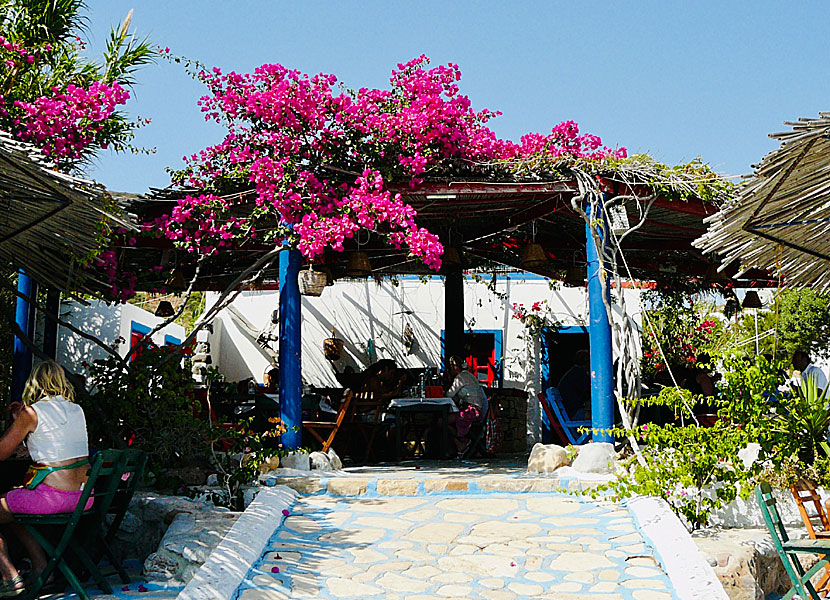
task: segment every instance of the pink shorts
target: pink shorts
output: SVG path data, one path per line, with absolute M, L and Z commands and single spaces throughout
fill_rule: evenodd
M 10 512 L 18 514 L 37 514 L 44 515 L 48 514 L 69 513 L 74 512 L 83 491 L 69 491 L 59 490 L 42 483 L 34 489 L 18 488 L 10 490 L 6 495 L 6 499 Z M 86 503 L 85 510 L 91 509 L 95 498 L 90 497 Z
M 458 414 L 456 416 L 456 422 L 457 436 L 460 438 L 466 437 L 471 428 L 473 422 L 480 421 L 481 419 L 481 412 L 479 408 L 470 404 L 465 404 Z

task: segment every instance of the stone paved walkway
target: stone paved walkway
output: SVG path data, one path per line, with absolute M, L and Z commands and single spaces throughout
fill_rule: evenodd
M 323 494 L 301 497 L 273 533 L 260 560 L 253 565 L 235 595 L 241 600 L 373 598 L 419 600 L 454 597 L 505 600 L 520 598 L 552 598 L 563 600 L 674 600 L 678 597 L 627 510 L 619 505 L 585 500 L 558 493 L 497 493 L 489 492 L 408 496 L 348 497 Z

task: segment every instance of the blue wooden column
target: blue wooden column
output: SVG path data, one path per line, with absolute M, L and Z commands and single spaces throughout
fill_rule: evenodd
M 32 367 L 32 352 L 22 341 L 19 337 L 15 336 L 14 342 L 11 390 L 11 402 L 21 401 L 24 387 Z M 21 297 L 17 297 L 16 303 L 15 322 L 31 341 L 33 336 L 35 311 L 29 302 Z M 19 271 L 17 288 L 19 292 L 29 298 L 34 298 L 37 292 L 37 283 L 22 271 Z
M 301 253 L 297 250 L 285 248 L 281 251 L 279 259 L 279 283 L 280 287 L 279 310 L 279 390 L 281 419 L 288 429 L 281 439 L 284 448 L 292 450 L 298 448 L 301 443 L 302 415 L 301 403 L 302 389 L 301 360 L 301 298 L 298 285 L 298 275 L 302 262 Z
M 591 385 L 592 428 L 606 430 L 612 428 L 614 423 L 614 399 L 613 366 L 612 333 L 607 311 L 603 299 L 603 283 L 605 283 L 605 299 L 610 300 L 606 272 L 600 268 L 598 250 L 589 226 L 586 222 L 586 248 L 589 306 L 590 371 Z M 597 227 L 602 245 L 606 244 L 607 222 L 603 219 L 602 210 L 597 210 L 599 222 Z M 613 438 L 607 433 L 593 435 L 593 442 L 612 442 Z M 586 209 L 589 219 L 593 219 L 589 205 Z

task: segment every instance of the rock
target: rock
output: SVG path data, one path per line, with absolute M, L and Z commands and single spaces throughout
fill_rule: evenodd
M 614 472 L 616 461 L 616 454 L 613 444 L 609 443 L 591 443 L 581 446 L 577 458 L 573 461 L 572 465 L 575 470 L 584 473 L 610 474 Z
M 257 486 L 249 486 L 243 489 L 243 504 L 244 508 L 247 508 L 249 504 L 253 501 L 256 496 L 262 489 L 260 486 L 256 485 Z
M 161 556 L 157 553 L 152 553 L 144 563 L 144 575 L 150 581 L 164 581 L 174 579 L 179 571 L 179 562 L 172 555 Z
M 320 452 L 312 452 L 308 457 L 310 462 L 311 470 L 318 470 L 329 471 L 333 469 L 331 462 L 327 454 Z
M 772 595 L 777 596 L 786 592 L 790 586 L 790 581 L 767 532 L 765 529 L 714 529 L 700 530 L 693 534 L 693 540 L 703 556 L 712 567 L 727 594 L 731 600 L 759 600 Z M 816 558 L 804 554 L 800 559 L 805 569 L 813 565 Z
M 333 470 L 341 470 L 343 467 L 342 461 L 333 449 L 334 448 L 329 448 L 327 454 L 331 463 Z
M 553 444 L 547 445 L 538 443 L 533 446 L 528 462 L 528 472 L 537 473 L 549 473 L 558 468 L 569 464 L 567 452 L 563 447 Z
M 206 485 L 209 487 L 215 487 L 219 485 L 218 476 L 218 475 L 214 473 L 207 476 Z
M 303 452 L 292 452 L 281 458 L 280 466 L 286 468 L 307 471 L 311 470 L 309 455 Z

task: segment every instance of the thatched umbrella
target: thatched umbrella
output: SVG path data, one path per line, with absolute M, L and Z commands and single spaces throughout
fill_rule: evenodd
M 714 215 L 704 220 L 708 225 L 708 232 L 693 243 L 704 252 L 718 252 L 724 266 L 738 260 L 742 270 L 756 267 L 776 273 L 783 283 L 827 289 L 830 285 L 830 112 L 823 112 L 818 119 L 801 119 L 797 122 L 784 124 L 792 126 L 792 131 L 770 135 L 774 139 L 781 141 L 780 147 L 766 155 L 735 198 Z

